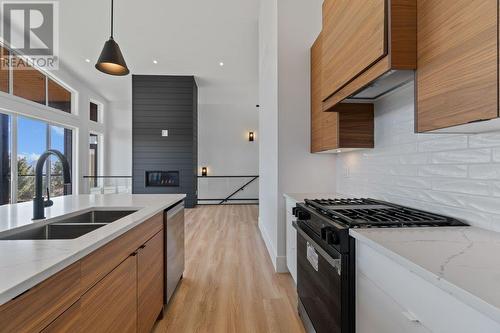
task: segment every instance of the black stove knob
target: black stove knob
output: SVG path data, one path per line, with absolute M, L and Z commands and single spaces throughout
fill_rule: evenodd
M 296 210 L 296 215 L 297 219 L 303 221 L 310 220 L 311 218 L 311 216 L 309 212 L 299 209 Z
M 327 244 L 331 245 L 335 245 L 339 243 L 339 239 L 336 232 L 333 229 L 329 228 L 323 228 L 322 231 L 322 236 L 323 240 L 327 242 Z

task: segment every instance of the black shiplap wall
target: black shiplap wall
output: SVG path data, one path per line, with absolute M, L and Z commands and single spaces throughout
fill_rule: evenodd
M 187 193 L 186 207 L 195 207 L 197 199 L 197 86 L 193 76 L 174 76 L 134 75 L 132 79 L 133 115 L 133 193 Z M 180 171 L 180 187 L 145 187 L 145 171 Z M 164 128 L 169 131 L 169 137 L 162 137 L 161 132 Z

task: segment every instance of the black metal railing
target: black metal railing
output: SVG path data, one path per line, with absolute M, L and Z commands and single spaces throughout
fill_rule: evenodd
M 223 179 L 228 178 L 252 178 L 225 197 L 223 198 L 198 198 L 198 202 L 203 201 L 218 201 L 218 205 L 222 205 L 231 202 L 245 201 L 247 205 L 249 201 L 254 201 L 253 204 L 258 204 L 258 198 L 233 198 L 235 195 L 244 190 L 251 184 L 256 181 L 259 177 L 259 175 L 244 175 L 216 176 L 212 176 L 206 175 L 208 176 L 198 176 L 199 179 L 219 178 Z

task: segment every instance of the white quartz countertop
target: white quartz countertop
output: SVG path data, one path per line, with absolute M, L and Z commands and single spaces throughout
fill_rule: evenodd
M 500 233 L 473 227 L 433 227 L 427 228 L 366 229 L 350 229 L 350 235 L 397 262 L 411 271 L 489 317 L 500 323 Z
M 136 212 L 75 239 L 67 240 L 0 240 L 0 304 L 3 304 L 75 262 L 153 216 L 177 203 L 185 198 L 184 194 L 137 195 L 133 194 L 108 194 L 104 195 L 76 195 L 53 198 L 54 206 L 45 209 L 46 220 L 32 221 L 32 202 L 0 206 L 0 236 L 8 235 L 20 230 L 28 229 L 37 224 L 42 225 L 95 209 L 138 210 Z

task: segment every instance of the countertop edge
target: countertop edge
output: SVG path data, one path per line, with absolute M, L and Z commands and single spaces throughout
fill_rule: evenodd
M 500 324 L 500 309 L 489 303 L 477 296 L 450 282 L 443 278 L 438 276 L 410 260 L 385 247 L 379 243 L 365 236 L 351 228 L 349 234 L 355 239 L 364 243 L 381 254 L 395 261 L 426 281 L 441 289 L 450 295 L 456 298 L 477 311 L 487 316 Z
M 11 287 L 0 292 L 0 306 L 7 303 L 11 300 L 39 284 L 54 275 L 73 264 L 87 255 L 122 235 L 159 213 L 173 206 L 182 201 L 187 197 L 183 194 L 179 194 L 179 198 L 175 198 L 171 202 L 152 208 L 142 208 L 146 211 L 144 216 L 129 224 L 117 230 L 108 236 L 70 255 L 59 262 L 31 276 Z

